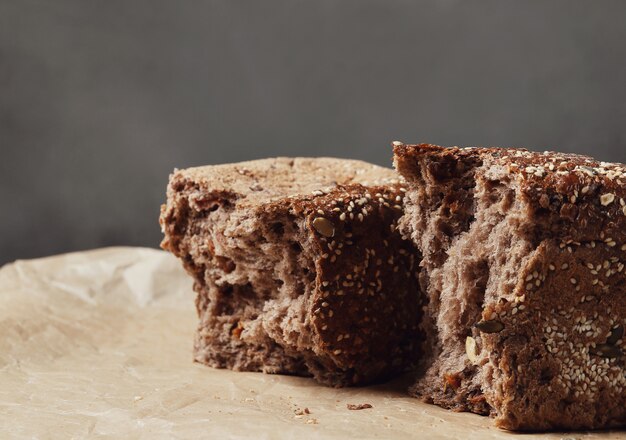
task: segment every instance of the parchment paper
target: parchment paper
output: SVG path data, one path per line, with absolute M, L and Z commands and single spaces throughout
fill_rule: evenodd
M 334 389 L 318 386 L 310 379 L 210 369 L 192 362 L 191 351 L 196 319 L 190 280 L 173 257 L 161 251 L 138 248 L 108 248 L 29 261 L 18 261 L 0 269 L 0 438 L 216 438 L 328 438 L 384 438 L 509 439 L 514 437 L 551 439 L 572 438 L 608 439 L 626 437 L 624 432 L 515 435 L 493 428 L 489 419 L 475 415 L 449 412 L 405 397 L 403 381 L 366 388 Z M 374 408 L 354 411 L 345 408 L 347 404 L 370 403 Z

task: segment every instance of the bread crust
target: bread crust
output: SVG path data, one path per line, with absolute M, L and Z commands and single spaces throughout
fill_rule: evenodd
M 601 236 L 625 242 L 626 238 L 626 164 L 601 162 L 587 156 L 554 152 L 535 152 L 519 148 L 484 148 L 474 147 L 464 148 L 454 147 L 446 148 L 428 144 L 406 145 L 394 145 L 394 161 L 398 170 L 405 178 L 409 178 L 417 162 L 423 159 L 435 176 L 451 172 L 444 167 L 483 164 L 485 168 L 496 166 L 501 167 L 519 183 L 520 194 L 529 210 L 529 223 L 542 238 L 557 235 L 562 239 L 582 242 L 596 240 Z M 489 175 L 476 177 L 489 180 Z

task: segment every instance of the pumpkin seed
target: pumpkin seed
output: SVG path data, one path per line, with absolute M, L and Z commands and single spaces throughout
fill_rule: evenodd
M 623 353 L 620 348 L 612 345 L 604 344 L 600 344 L 596 346 L 596 354 L 602 357 L 609 358 L 617 358 L 621 357 Z
M 333 237 L 335 232 L 334 224 L 329 220 L 323 217 L 316 217 L 311 224 L 316 231 L 322 235 L 326 237 Z
M 489 320 L 485 321 L 480 321 L 474 325 L 477 329 L 484 333 L 498 333 L 504 329 L 504 325 L 502 322 L 495 320 Z
M 612 329 L 611 333 L 606 342 L 606 344 L 610 345 L 614 345 L 623 337 L 624 333 L 624 327 L 620 325 Z

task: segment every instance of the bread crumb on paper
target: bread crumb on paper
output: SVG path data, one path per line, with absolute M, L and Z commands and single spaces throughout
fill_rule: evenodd
M 305 409 L 296 408 L 293 413 L 297 416 L 301 416 L 311 414 L 310 409 L 309 411 L 308 407 L 303 408 Z
M 372 408 L 374 407 L 372 405 L 368 403 L 356 404 L 349 404 L 351 403 L 347 404 L 347 409 L 350 410 L 360 410 Z

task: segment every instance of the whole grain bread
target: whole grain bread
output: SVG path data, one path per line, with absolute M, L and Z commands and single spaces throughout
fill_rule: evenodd
M 626 373 L 623 336 L 626 317 L 626 166 L 602 162 L 583 156 L 550 152 L 536 153 L 521 149 L 479 148 L 444 148 L 432 145 L 408 145 L 394 142 L 394 164 L 408 185 L 404 216 L 399 226 L 414 241 L 423 254 L 421 279 L 429 300 L 426 323 L 438 336 L 432 340 L 430 368 L 411 390 L 414 395 L 444 407 L 494 416 L 499 427 L 515 430 L 578 429 L 606 428 L 626 425 Z
M 358 161 L 327 158 L 277 158 L 175 171 L 171 176 L 167 192 L 167 204 L 162 207 L 160 221 L 165 237 L 161 246 L 181 259 L 185 268 L 194 277 L 197 311 L 200 319 L 195 342 L 194 357 L 196 361 L 218 368 L 313 376 L 322 383 L 337 386 L 367 383 L 413 368 L 419 357 L 423 337 L 419 326 L 422 313 L 422 298 L 418 284 L 419 255 L 410 240 L 403 240 L 396 227 L 402 212 L 403 188 L 394 171 Z

